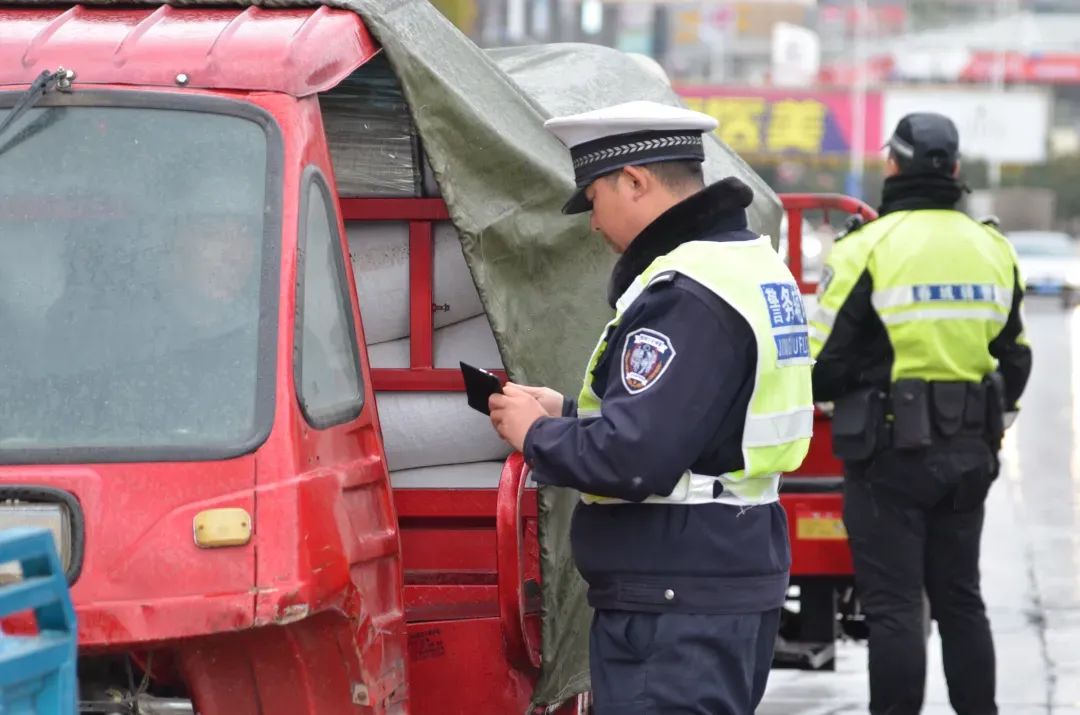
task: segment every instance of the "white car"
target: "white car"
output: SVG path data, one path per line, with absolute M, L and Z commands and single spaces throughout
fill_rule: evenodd
M 1077 303 L 1080 296 L 1080 256 L 1074 239 L 1069 235 L 1061 232 L 1043 231 L 1018 231 L 1009 233 L 1008 237 L 1015 247 L 1019 260 L 1019 267 L 1028 293 L 1039 295 L 1059 295 L 1064 305 L 1069 307 Z

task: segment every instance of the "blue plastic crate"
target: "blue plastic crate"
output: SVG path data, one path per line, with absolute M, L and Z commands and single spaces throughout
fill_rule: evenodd
M 77 679 L 76 675 L 77 635 L 75 616 L 64 572 L 49 531 L 42 529 L 19 528 L 0 531 L 0 563 L 19 562 L 24 576 L 21 581 L 0 586 L 0 618 L 32 610 L 35 614 L 39 633 L 33 636 L 19 636 L 0 633 L 0 715 L 70 715 L 77 712 Z

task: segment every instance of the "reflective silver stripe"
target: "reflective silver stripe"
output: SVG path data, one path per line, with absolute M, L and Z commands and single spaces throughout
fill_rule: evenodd
M 831 331 L 835 324 L 838 313 L 819 304 L 815 309 L 809 319 L 810 324 L 817 323 L 826 327 L 826 329 Z
M 829 333 L 812 324 L 809 328 L 809 336 L 812 340 L 816 340 L 822 343 L 827 341 Z
M 911 286 L 902 286 L 874 291 L 872 294 L 872 304 L 876 311 L 882 311 L 890 308 L 906 306 L 914 303 L 913 291 Z
M 874 308 L 878 311 L 915 305 L 923 305 L 927 303 L 955 303 L 959 301 L 942 299 L 931 301 L 929 297 L 930 285 L 909 285 L 873 291 L 872 300 Z M 960 300 L 964 302 L 984 303 L 988 302 L 996 304 L 1007 310 L 1011 308 L 1012 302 L 1012 290 L 1003 286 L 991 284 L 978 284 L 978 288 L 986 297 L 977 301 L 974 294 L 975 285 L 963 285 L 959 286 L 966 293 Z
M 1008 317 L 1007 315 L 991 308 L 969 308 L 917 309 L 888 314 L 880 316 L 885 325 L 893 325 L 922 320 L 928 321 L 939 320 L 985 320 L 1003 324 L 1007 323 Z
M 628 307 L 642 294 L 647 286 L 640 278 L 636 278 L 630 285 L 617 301 L 616 305 L 616 309 L 619 315 L 625 312 Z
M 812 437 L 814 407 L 803 407 L 787 412 L 762 415 L 751 415 L 744 426 L 743 447 L 761 447 L 782 445 Z
M 576 416 L 580 419 L 585 419 L 597 417 L 601 416 L 601 409 L 579 409 Z
M 653 495 L 645 499 L 643 503 L 654 504 L 684 505 L 723 504 L 742 507 L 757 506 L 777 502 L 779 497 L 780 474 L 776 473 L 751 479 L 736 479 L 727 474 L 718 476 L 704 475 L 687 472 L 683 475 L 670 495 L 666 496 Z M 760 499 L 750 500 L 737 496 L 733 491 L 752 482 L 762 484 L 763 488 Z M 582 494 L 582 501 L 588 504 L 616 504 L 635 503 L 620 499 Z M 714 497 L 714 484 L 718 480 L 726 487 L 719 496 Z

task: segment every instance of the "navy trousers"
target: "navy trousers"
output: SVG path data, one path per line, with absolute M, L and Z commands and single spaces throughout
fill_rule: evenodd
M 943 661 L 951 705 L 958 715 L 996 715 L 995 688 L 995 656 L 992 635 L 980 589 L 979 554 L 985 508 L 955 513 L 947 502 L 933 509 L 921 506 L 859 476 L 845 480 L 844 517 L 854 561 L 856 582 L 869 627 L 870 712 L 874 715 L 918 715 L 922 710 L 927 666 L 923 593 L 927 594 L 941 639 Z M 904 474 L 912 483 L 919 475 Z
M 595 715 L 752 715 L 763 696 L 771 664 L 779 622 L 779 610 L 751 614 L 729 615 L 702 615 L 675 613 L 652 613 L 597 610 L 594 616 L 590 637 L 590 667 Z

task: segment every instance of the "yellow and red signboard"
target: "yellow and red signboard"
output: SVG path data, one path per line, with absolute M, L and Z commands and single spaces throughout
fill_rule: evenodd
M 854 137 L 854 114 L 851 94 L 841 92 L 735 88 L 699 85 L 677 87 L 678 92 L 688 107 L 715 117 L 720 123 L 717 135 L 736 152 L 747 154 L 807 155 L 848 154 L 854 145 L 869 153 L 878 152 L 883 142 L 881 129 L 882 99 L 880 93 L 868 93 L 865 103 L 865 130 L 862 137 Z

